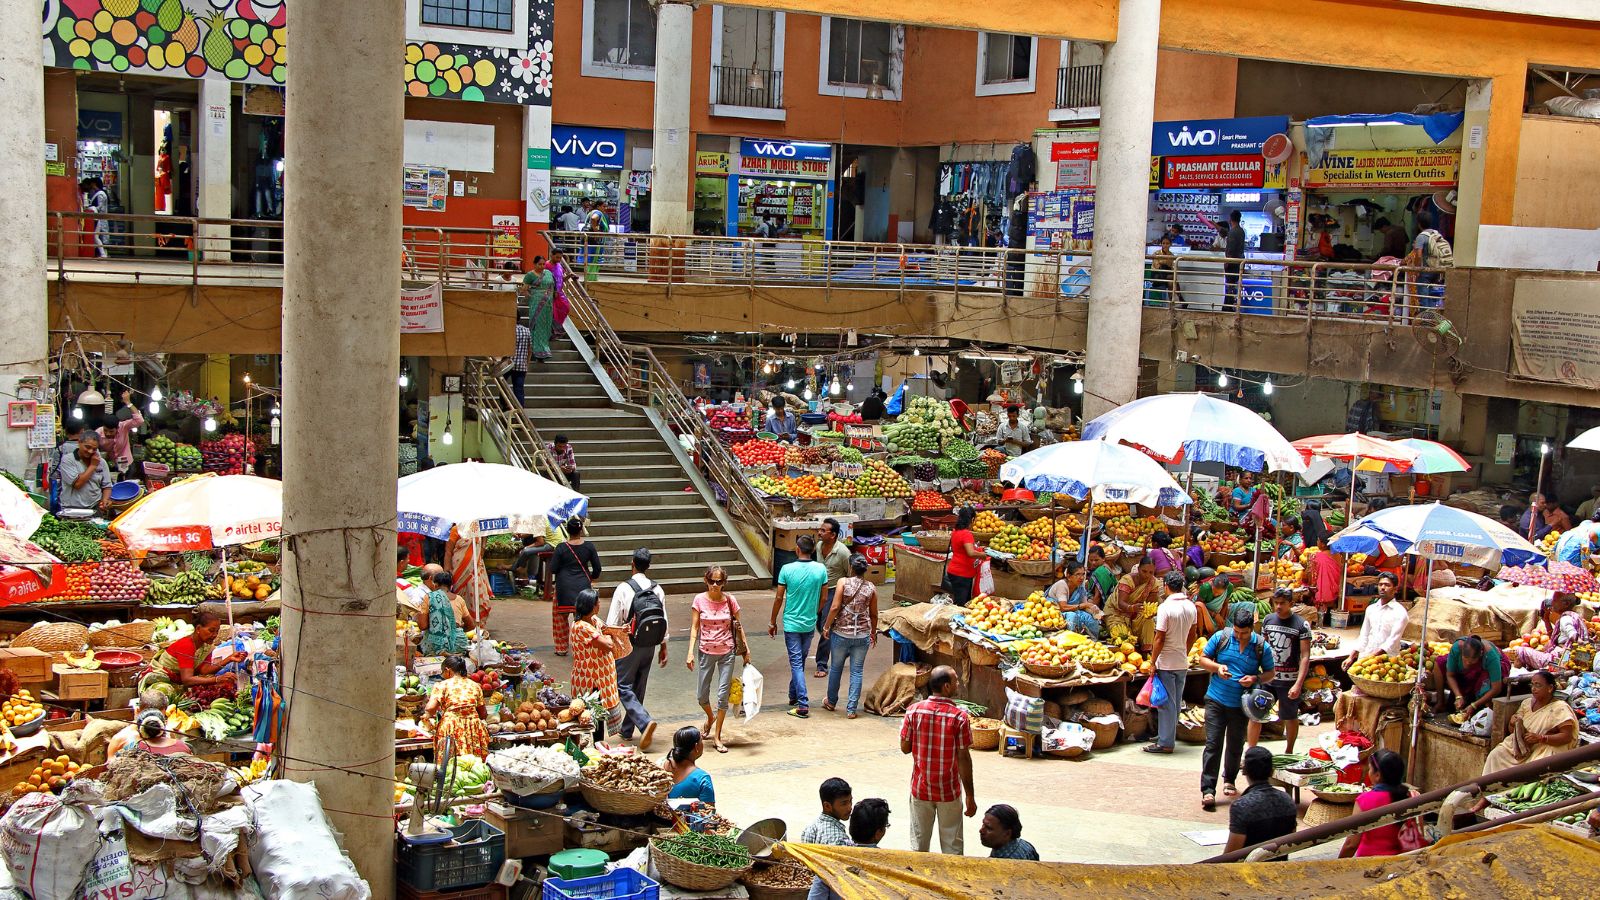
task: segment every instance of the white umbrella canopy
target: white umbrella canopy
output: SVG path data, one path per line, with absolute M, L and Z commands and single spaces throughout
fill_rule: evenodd
M 37 530 L 46 511 L 37 505 L 28 494 L 18 488 L 8 479 L 0 478 L 0 531 L 4 531 L 26 540 Z
M 1126 502 L 1147 505 L 1174 506 L 1189 503 L 1189 497 L 1167 471 L 1150 457 L 1130 447 L 1104 441 L 1091 440 L 1051 444 L 1026 453 L 1001 465 L 1000 479 L 1032 490 L 1066 493 L 1080 500 L 1092 492 L 1096 501 Z
M 1600 426 L 1586 430 L 1567 444 L 1567 448 L 1600 451 Z
M 110 529 L 119 535 L 132 551 L 169 552 L 212 549 L 281 537 L 282 525 L 282 481 L 246 475 L 213 475 L 208 473 L 183 480 L 145 496 L 110 524 Z
M 1084 425 L 1083 439 L 1132 444 L 1169 463 L 1186 462 L 1193 463 L 1216 462 L 1253 471 L 1274 470 L 1301 472 L 1307 464 L 1286 438 L 1258 414 L 1242 406 L 1201 393 L 1173 393 L 1137 399 L 1100 416 Z
M 453 526 L 466 538 L 499 533 L 543 534 L 550 524 L 557 524 L 572 516 L 584 516 L 587 511 L 587 497 L 518 467 L 489 463 L 465 462 L 438 466 L 400 479 L 398 486 L 399 530 L 418 533 L 441 540 L 447 539 Z

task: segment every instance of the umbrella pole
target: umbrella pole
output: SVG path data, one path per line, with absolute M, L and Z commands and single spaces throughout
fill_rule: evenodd
M 482 568 L 481 537 L 476 533 L 473 538 L 474 561 L 473 588 L 474 607 L 473 611 L 475 625 L 480 637 L 483 637 L 483 628 L 481 620 L 481 590 L 486 579 Z
M 1261 535 L 1261 523 L 1258 517 L 1256 523 L 1252 548 L 1252 565 L 1250 570 L 1252 582 L 1250 586 L 1253 594 L 1257 589 L 1260 581 L 1259 572 L 1259 550 Z
M 1094 495 L 1092 487 L 1086 496 L 1086 502 L 1088 506 L 1088 513 L 1086 521 L 1086 525 L 1080 547 L 1083 563 L 1087 566 L 1088 550 L 1092 537 L 1094 518 Z
M 1184 531 L 1186 542 L 1191 534 L 1190 523 L 1190 509 L 1194 505 L 1192 496 L 1193 490 L 1193 474 L 1192 457 L 1186 460 L 1186 479 L 1185 490 L 1190 499 L 1189 503 L 1184 504 L 1183 517 Z
M 1424 613 L 1420 638 L 1418 644 L 1418 666 L 1417 677 L 1419 684 L 1425 676 L 1426 669 L 1424 665 L 1427 655 L 1427 631 L 1428 619 L 1431 603 L 1431 587 L 1432 557 L 1427 562 L 1427 584 L 1424 595 Z M 1407 772 L 1414 771 L 1411 767 L 1416 764 L 1419 748 L 1418 738 L 1422 713 L 1422 706 L 1426 699 L 1414 690 L 1411 700 L 1412 708 L 1412 718 Z
M 1353 499 L 1355 491 L 1355 460 L 1353 456 L 1350 461 L 1350 470 L 1351 478 L 1347 494 L 1347 514 L 1344 527 L 1348 528 L 1353 522 Z M 1346 609 L 1346 605 L 1348 578 L 1348 565 L 1347 560 L 1341 567 L 1341 579 L 1339 609 L 1342 611 Z

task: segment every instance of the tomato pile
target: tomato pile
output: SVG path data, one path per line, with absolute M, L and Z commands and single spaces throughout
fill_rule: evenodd
M 750 467 L 781 464 L 784 460 L 785 452 L 788 448 L 783 443 L 763 440 L 753 440 L 734 445 L 730 450 L 742 465 Z

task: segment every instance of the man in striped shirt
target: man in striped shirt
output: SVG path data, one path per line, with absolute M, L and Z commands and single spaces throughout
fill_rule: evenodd
M 507 377 L 510 384 L 514 401 L 520 405 L 524 398 L 525 380 L 531 354 L 531 331 L 520 319 L 515 326 L 515 340 L 514 351 L 511 357 Z
M 930 848 L 935 818 L 938 823 L 941 852 L 954 855 L 963 854 L 963 816 L 972 817 L 977 813 L 970 750 L 972 739 L 969 715 L 952 701 L 959 688 L 957 673 L 949 666 L 938 666 L 929 676 L 930 698 L 911 705 L 906 711 L 900 734 L 901 753 L 913 755 L 911 791 L 912 841 L 915 850 L 926 851 Z M 965 806 L 960 802 L 965 793 Z

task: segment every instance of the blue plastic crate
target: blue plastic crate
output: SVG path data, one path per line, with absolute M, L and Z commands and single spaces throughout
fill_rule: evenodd
M 517 595 L 517 589 L 511 577 L 505 573 L 491 572 L 489 578 L 491 593 L 494 597 L 513 597 Z
M 659 900 L 660 888 L 656 881 L 632 869 L 619 868 L 603 875 L 567 881 L 553 876 L 546 878 L 543 884 L 542 900 Z

